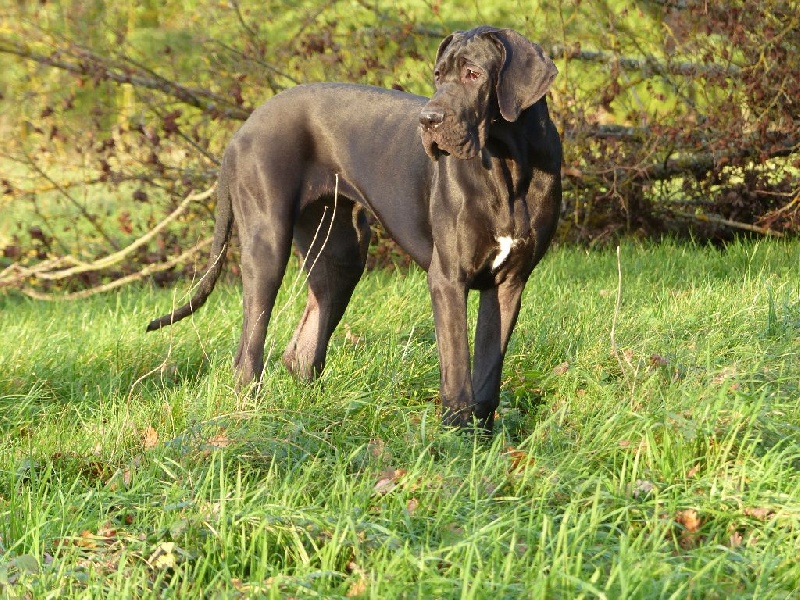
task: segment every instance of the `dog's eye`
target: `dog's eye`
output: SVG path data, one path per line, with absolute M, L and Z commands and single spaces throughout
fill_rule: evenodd
M 481 73 L 468 68 L 465 71 L 465 79 L 471 81 L 475 81 L 479 79 L 481 75 Z

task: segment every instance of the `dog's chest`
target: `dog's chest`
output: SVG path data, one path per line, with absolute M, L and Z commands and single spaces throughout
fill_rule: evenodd
M 491 270 L 494 271 L 498 270 L 507 260 L 511 254 L 512 250 L 519 242 L 510 236 L 496 236 L 497 247 L 495 256 L 491 264 Z

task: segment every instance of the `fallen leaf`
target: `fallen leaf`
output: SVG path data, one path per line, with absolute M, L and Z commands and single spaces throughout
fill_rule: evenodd
M 149 426 L 143 431 L 142 437 L 145 450 L 153 449 L 158 443 L 158 433 L 153 427 Z
M 407 501 L 406 510 L 407 511 L 409 515 L 413 515 L 417 508 L 419 504 L 419 502 L 416 498 L 412 498 Z
M 529 466 L 533 466 L 535 460 L 527 452 L 518 449 L 512 446 L 506 447 L 506 453 L 509 457 L 511 461 L 510 471 L 517 471 Z
M 90 530 L 85 530 L 81 532 L 79 537 L 75 540 L 74 545 L 84 548 L 93 548 L 97 547 L 97 543 L 94 535 Z
M 117 533 L 116 529 L 111 526 L 112 525 L 108 523 L 98 529 L 96 537 L 101 538 L 104 542 L 109 543 L 113 542 L 117 538 Z
M 652 492 L 657 491 L 657 488 L 655 484 L 647 480 L 639 479 L 635 481 L 632 494 L 634 498 L 644 497 L 648 495 Z
M 701 525 L 701 521 L 695 509 L 686 509 L 676 512 L 675 521 L 680 524 L 687 533 L 693 533 L 697 532 Z
M 774 512 L 771 509 L 763 507 L 747 507 L 743 509 L 743 514 L 750 517 L 754 518 L 760 521 L 766 521 L 769 517 L 774 516 Z
M 381 438 L 376 438 L 369 441 L 367 445 L 367 450 L 373 457 L 378 459 L 387 457 L 386 456 L 385 442 Z
M 686 476 L 688 478 L 694 478 L 700 470 L 700 465 L 696 465 L 692 467 L 691 467 L 687 473 Z
M 569 371 L 570 365 L 569 363 L 565 361 L 554 367 L 552 373 L 559 376 L 563 375 Z
M 680 532 L 678 542 L 680 547 L 685 550 L 690 550 L 696 548 L 706 539 L 697 532 L 702 525 L 702 520 L 695 509 L 684 509 L 676 513 L 675 520 L 682 528 Z
M 375 485 L 373 491 L 378 494 L 383 495 L 393 491 L 397 486 L 400 478 L 408 472 L 404 469 L 395 469 L 397 470 L 385 472 Z
M 355 346 L 359 345 L 363 340 L 362 336 L 352 333 L 351 329 L 349 325 L 345 324 L 345 340 L 349 343 Z
M 363 595 L 367 590 L 367 584 L 365 578 L 359 578 L 354 582 L 353 582 L 347 592 L 346 597 L 355 597 Z
M 743 537 L 738 531 L 734 531 L 731 535 L 729 539 L 729 546 L 732 548 L 736 548 L 741 545 L 743 541 Z
M 649 359 L 651 366 L 656 367 L 663 367 L 669 365 L 669 360 L 658 354 L 655 353 L 651 354 Z

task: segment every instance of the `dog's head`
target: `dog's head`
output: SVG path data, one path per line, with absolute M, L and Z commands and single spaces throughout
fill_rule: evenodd
M 485 145 L 491 123 L 498 118 L 511 122 L 517 120 L 521 112 L 535 103 L 548 91 L 558 71 L 555 65 L 540 47 L 513 30 L 483 26 L 464 32 L 457 32 L 447 37 L 440 45 L 434 68 L 435 93 L 420 113 L 422 143 L 427 154 L 434 160 L 441 154 L 449 154 L 460 159 L 468 159 L 476 157 Z

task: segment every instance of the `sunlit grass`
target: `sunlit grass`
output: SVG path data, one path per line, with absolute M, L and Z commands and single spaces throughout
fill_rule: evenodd
M 99 597 L 277 597 L 306 595 L 384 597 L 784 598 L 800 587 L 796 558 L 800 543 L 800 285 L 797 278 L 800 248 L 796 243 L 738 243 L 725 250 L 678 246 L 622 246 L 622 296 L 613 349 L 610 338 L 617 290 L 616 255 L 557 247 L 534 272 L 508 356 L 495 435 L 490 442 L 442 429 L 437 416 L 438 369 L 424 273 L 366 275 L 332 343 L 327 370 L 315 385 L 297 384 L 278 361 L 302 308 L 303 298 L 283 291 L 267 343 L 272 350 L 260 395 L 235 394 L 230 366 L 241 320 L 239 288 L 222 286 L 194 319 L 146 336 L 143 325 L 172 304 L 173 291 L 130 290 L 77 303 L 43 304 L 15 297 L 0 299 L 0 588 L 4 595 Z

